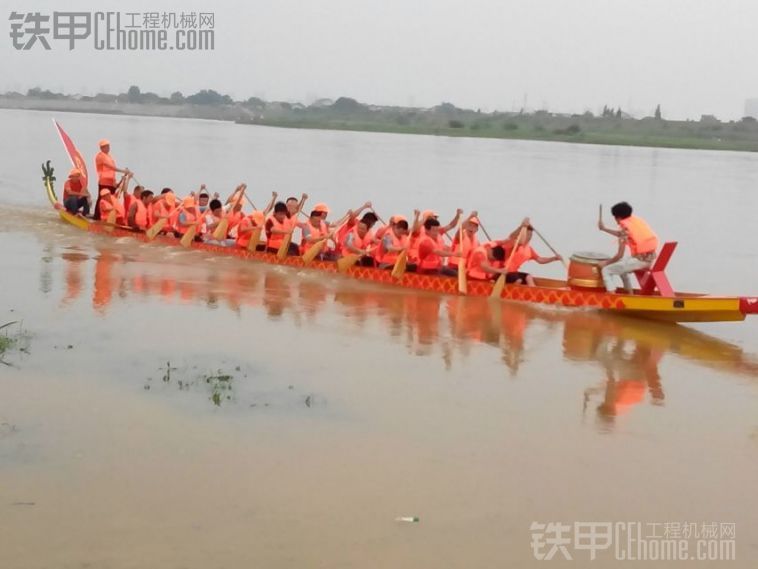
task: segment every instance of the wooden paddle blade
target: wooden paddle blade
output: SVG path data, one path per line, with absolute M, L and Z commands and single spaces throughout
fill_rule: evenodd
M 186 248 L 190 247 L 195 237 L 197 230 L 196 224 L 189 228 L 181 239 L 180 242 L 181 245 Z
M 247 250 L 253 252 L 257 250 L 257 247 L 260 241 L 261 231 L 262 233 L 262 227 L 256 227 L 252 230 L 250 239 L 248 243 Z
M 467 281 L 466 272 L 462 258 L 458 266 L 458 292 L 463 295 L 467 295 Z
M 491 293 L 490 298 L 498 299 L 501 298 L 504 289 L 505 283 L 505 274 L 501 274 L 498 278 L 494 285 Z
M 345 272 L 358 262 L 361 256 L 362 255 L 353 254 L 347 255 L 339 259 L 337 262 L 338 272 Z
M 146 231 L 146 236 L 148 241 L 153 240 L 162 230 L 168 222 L 168 218 L 161 218 L 151 227 Z
M 229 222 L 228 218 L 223 218 L 219 223 L 212 235 L 214 240 L 221 241 L 227 238 Z
M 326 244 L 326 240 L 320 240 L 311 246 L 302 256 L 303 262 L 305 265 L 309 265 L 322 251 Z
M 288 255 L 289 247 L 291 240 L 291 234 L 287 234 L 284 238 L 280 247 L 277 253 L 277 259 L 284 259 Z
M 397 258 L 391 273 L 391 275 L 394 279 L 401 280 L 406 270 L 407 262 L 407 249 L 400 252 Z

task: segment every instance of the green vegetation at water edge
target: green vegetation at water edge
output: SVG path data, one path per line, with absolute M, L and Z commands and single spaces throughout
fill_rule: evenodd
M 485 112 L 457 107 L 449 102 L 428 108 L 370 105 L 348 97 L 318 100 L 309 105 L 279 101 L 266 101 L 255 96 L 239 101 L 208 88 L 187 96 L 177 91 L 166 97 L 132 86 L 125 93 L 115 94 L 102 93 L 92 96 L 66 95 L 36 88 L 24 94 L 13 92 L 0 95 L 0 107 L 19 108 L 225 120 L 245 124 L 284 127 L 490 138 L 535 140 L 598 144 L 748 151 L 758 151 L 758 120 L 749 116 L 737 121 L 724 122 L 711 115 L 703 115 L 697 120 L 676 121 L 667 119 L 659 106 L 651 110 L 650 116 L 639 118 L 632 117 L 619 108 L 605 107 L 596 113 L 564 114 L 544 110 L 511 112 Z

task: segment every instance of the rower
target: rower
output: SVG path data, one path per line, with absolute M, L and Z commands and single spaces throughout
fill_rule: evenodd
M 610 211 L 621 230 L 608 229 L 600 218 L 598 222 L 598 229 L 618 238 L 618 250 L 613 258 L 599 263 L 605 287 L 608 292 L 616 292 L 612 277 L 619 276 L 627 293 L 633 293 L 629 275 L 637 271 L 649 269 L 656 257 L 656 252 L 658 245 L 658 238 L 647 223 L 643 219 L 633 215 L 633 207 L 625 201 L 615 204 Z M 632 255 L 628 258 L 623 258 L 627 245 Z
M 108 217 L 111 211 L 115 209 L 116 213 L 116 219 L 115 223 L 118 225 L 125 225 L 126 223 L 124 208 L 122 203 L 108 188 L 104 188 L 100 191 L 98 203 L 99 219 L 105 221 Z
M 68 178 L 64 184 L 63 201 L 65 209 L 70 213 L 74 215 L 79 214 L 81 209 L 81 215 L 89 216 L 91 199 L 88 189 L 83 186 L 81 172 L 77 167 L 70 170 Z
M 205 213 L 208 208 L 208 206 L 210 199 L 210 195 L 206 188 L 205 184 L 202 184 L 198 196 L 197 203 L 198 209 L 200 213 Z
M 375 240 L 373 235 L 371 229 L 378 219 L 376 214 L 372 212 L 367 212 L 362 217 L 345 236 L 340 244 L 340 253 L 342 256 L 351 255 L 361 255 L 358 264 L 362 266 L 374 266 L 375 262 L 370 253 L 370 249 Z
M 204 241 L 218 245 L 227 245 L 226 236 L 225 236 L 220 240 L 213 239 L 213 233 L 224 218 L 224 213 L 223 206 L 220 200 L 214 197 L 209 203 L 208 207 L 203 215 L 204 237 Z
M 140 185 L 136 185 L 134 189 L 132 194 L 124 193 L 124 208 L 128 215 L 132 205 L 135 201 L 140 199 L 140 195 L 144 189 L 144 187 Z
M 384 269 L 393 268 L 399 254 L 408 247 L 409 237 L 408 238 L 409 228 L 408 222 L 403 216 L 397 215 L 390 218 L 390 224 L 379 242 L 379 246 L 375 254 L 375 259 L 379 263 L 379 267 Z
M 445 249 L 445 244 L 444 237 L 447 232 L 456 227 L 463 212 L 463 209 L 458 208 L 454 217 L 447 225 L 443 226 L 439 223 L 438 215 L 435 211 L 427 210 L 420 212 L 416 209 L 414 213 L 418 220 L 411 228 L 408 258 L 414 263 L 418 261 L 418 246 L 425 235 L 425 224 L 428 219 L 433 219 L 437 221 L 439 226 L 436 239 L 439 250 Z
M 163 218 L 167 218 L 168 222 L 164 227 L 163 232 L 173 232 L 174 228 L 176 224 L 175 213 L 177 209 L 176 204 L 176 196 L 171 188 L 163 188 L 160 195 L 151 202 L 149 208 L 149 216 L 154 223 Z
M 267 240 L 266 245 L 266 251 L 270 253 L 277 253 L 287 235 L 291 235 L 294 229 L 291 224 L 288 209 L 286 203 L 279 201 L 274 206 L 273 214 L 269 216 L 265 223 L 265 228 Z M 298 246 L 290 241 L 288 255 L 298 255 Z
M 106 139 L 101 139 L 98 144 L 99 150 L 95 158 L 95 164 L 98 177 L 98 203 L 95 208 L 95 219 L 99 219 L 100 210 L 99 206 L 100 196 L 103 189 L 107 189 L 110 193 L 114 193 L 116 189 L 116 173 L 131 174 L 129 168 L 123 169 L 117 168 L 114 160 L 110 154 L 110 142 Z
M 471 251 L 466 260 L 466 270 L 468 279 L 475 280 L 491 280 L 501 274 L 508 272 L 504 267 L 505 261 L 505 250 L 503 246 L 490 243 L 486 243 L 476 247 Z
M 462 258 L 452 257 L 448 260 L 448 266 L 458 270 L 462 267 L 466 268 L 466 262 L 470 253 L 480 245 L 477 237 L 477 233 L 479 229 L 479 222 L 476 211 L 473 211 L 462 224 L 462 242 L 463 244 L 461 248 L 461 232 L 456 232 L 452 242 L 451 248 L 456 251 L 462 251 Z
M 175 233 L 176 237 L 181 237 L 193 226 L 197 226 L 196 240 L 200 240 L 200 236 L 202 233 L 202 224 L 199 211 L 194 197 L 188 195 L 184 200 L 176 218 Z
M 535 286 L 534 278 L 531 274 L 524 272 L 520 272 L 519 269 L 525 262 L 532 260 L 540 264 L 545 264 L 562 260 L 561 256 L 543 257 L 539 256 L 529 244 L 533 234 L 533 230 L 529 218 L 525 218 L 522 222 L 520 226 L 513 231 L 506 242 L 508 247 L 508 260 L 506 264 L 507 271 L 505 282 L 509 284 L 525 284 L 529 286 Z
M 460 253 L 449 249 L 440 245 L 440 223 L 435 217 L 428 217 L 424 224 L 424 235 L 418 243 L 418 265 L 417 272 L 425 274 L 441 274 L 451 276 L 457 275 L 457 271 L 443 265 L 443 259 L 449 257 L 461 257 Z
M 146 189 L 141 191 L 138 199 L 134 199 L 127 213 L 127 219 L 128 225 L 134 229 L 144 231 L 152 225 L 152 221 L 149 208 L 153 200 L 153 191 Z
M 302 234 L 300 246 L 300 254 L 303 255 L 315 244 L 327 238 L 329 233 L 329 227 L 326 219 L 329 212 L 327 205 L 323 203 L 319 203 L 314 206 L 307 221 L 301 224 L 301 230 Z M 334 256 L 321 252 L 317 258 L 323 259 Z
M 236 246 L 247 250 L 254 229 L 259 227 L 263 228 L 265 224 L 265 212 L 255 210 L 248 215 L 242 218 L 237 228 Z M 261 251 L 265 250 L 265 246 L 263 243 L 259 243 L 256 248 L 256 250 Z

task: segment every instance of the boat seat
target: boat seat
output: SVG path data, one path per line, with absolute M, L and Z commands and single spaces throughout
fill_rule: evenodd
M 677 246 L 678 242 L 666 242 L 663 245 L 656 259 L 650 269 L 646 270 L 634 271 L 640 285 L 641 294 L 646 295 L 653 295 L 657 292 L 663 297 L 675 297 L 674 292 L 666 275 L 665 270 Z

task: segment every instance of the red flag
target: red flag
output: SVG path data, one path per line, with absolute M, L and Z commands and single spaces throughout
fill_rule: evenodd
M 86 164 L 80 153 L 71 139 L 58 123 L 54 120 L 55 125 L 62 142 L 70 158 L 73 167 L 80 170 L 83 188 L 87 190 L 88 181 L 88 177 Z

